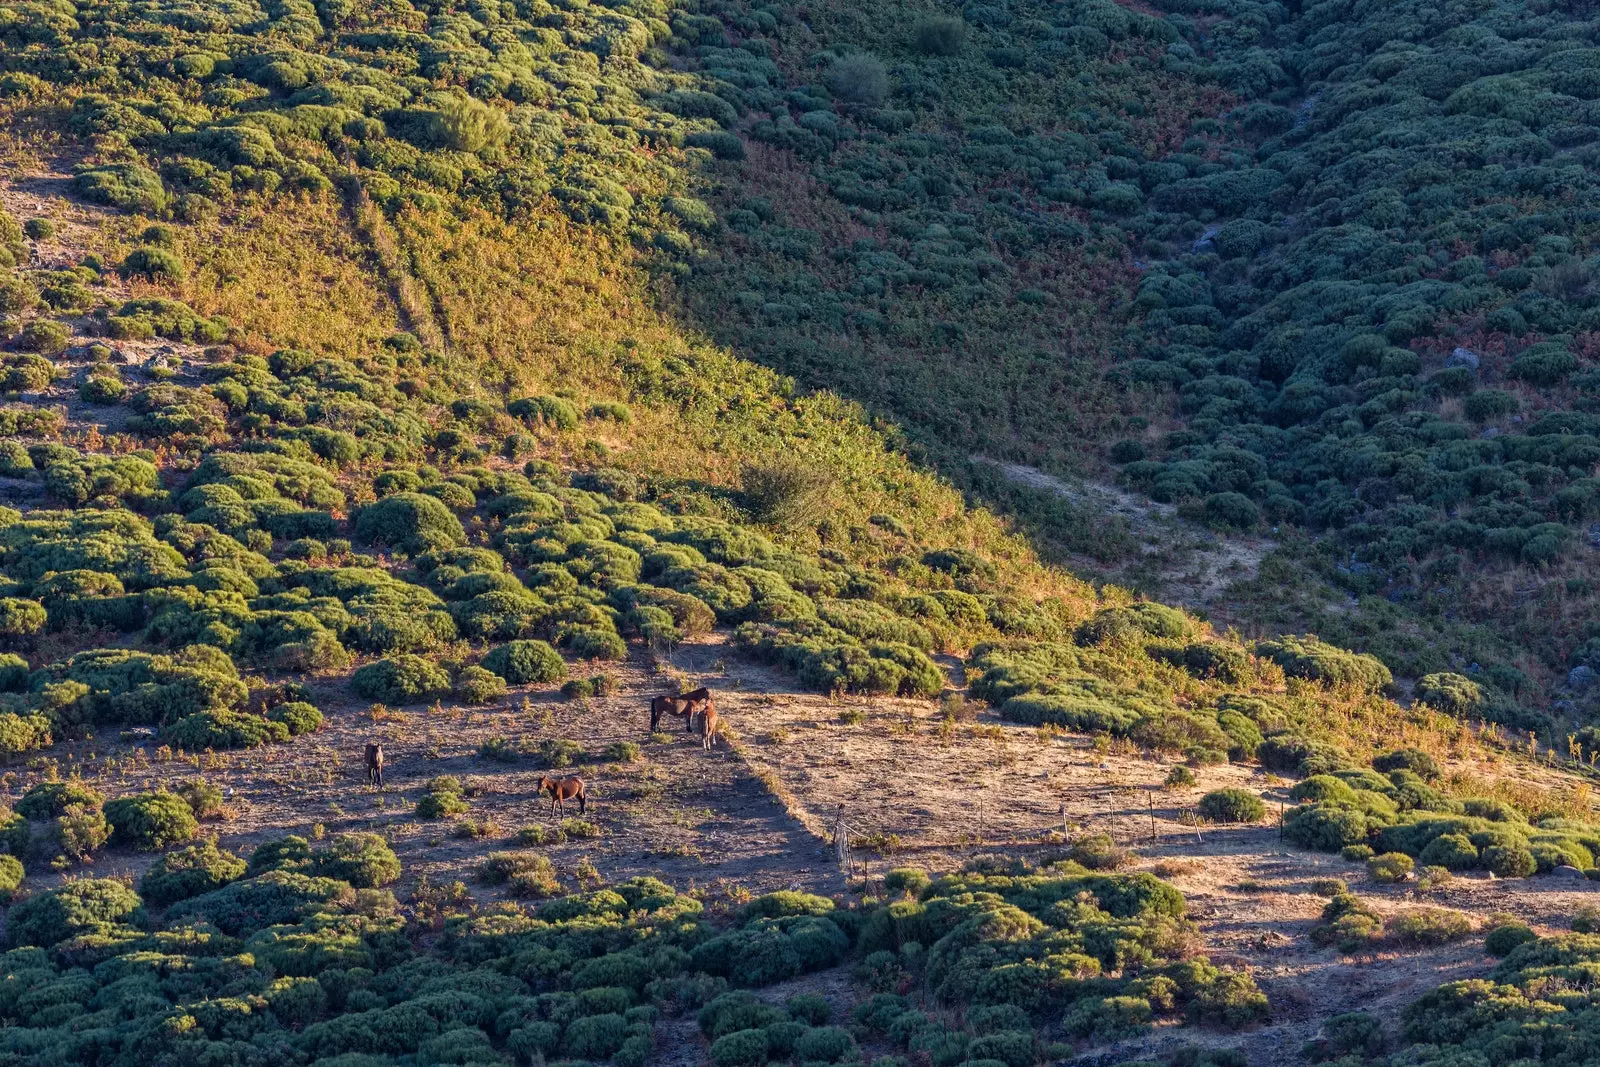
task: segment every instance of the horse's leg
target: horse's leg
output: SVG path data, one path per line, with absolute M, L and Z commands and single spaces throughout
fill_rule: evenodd
M 583 792 L 578 792 L 577 797 L 580 807 L 580 815 L 586 814 L 586 794 Z

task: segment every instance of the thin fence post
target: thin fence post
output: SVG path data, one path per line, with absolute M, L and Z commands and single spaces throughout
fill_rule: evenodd
M 1147 793 L 1147 801 L 1149 812 L 1151 832 L 1151 841 L 1153 845 L 1158 839 L 1157 828 L 1153 808 L 1153 793 Z

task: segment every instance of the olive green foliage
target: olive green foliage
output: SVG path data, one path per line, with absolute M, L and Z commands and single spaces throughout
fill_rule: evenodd
M 105 804 L 105 815 L 113 830 L 113 842 L 143 851 L 158 851 L 190 840 L 198 834 L 199 826 L 192 809 L 182 797 L 170 792 L 158 791 L 114 799 Z
M 501 677 L 509 684 L 518 685 L 551 683 L 565 677 L 567 672 L 566 664 L 555 650 L 543 641 L 523 640 L 510 642 L 491 651 L 483 660 L 483 666 Z
M 415 809 L 417 816 L 424 819 L 436 819 L 465 813 L 471 807 L 463 793 L 462 782 L 451 776 L 441 776 L 429 782 Z
M 350 833 L 337 836 L 311 854 L 311 874 L 346 882 L 357 888 L 377 888 L 394 882 L 401 873 L 400 862 L 381 835 L 370 833 Z
M 450 678 L 440 667 L 419 656 L 404 653 L 370 663 L 357 670 L 351 678 L 351 687 L 359 695 L 370 700 L 387 704 L 406 704 L 429 700 L 445 694 L 450 688 Z
M 1266 808 L 1260 797 L 1244 789 L 1228 788 L 1207 793 L 1198 801 L 1197 810 L 1202 817 L 1215 822 L 1258 822 L 1265 816 Z
M 145 902 L 156 907 L 162 907 L 212 891 L 244 876 L 246 869 L 245 861 L 217 847 L 214 842 L 204 842 L 161 855 L 146 872 L 139 884 L 139 893 Z

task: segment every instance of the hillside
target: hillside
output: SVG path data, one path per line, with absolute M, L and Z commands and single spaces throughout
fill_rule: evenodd
M 1533 165 L 1549 92 L 1582 99 L 1581 26 L 1565 13 L 1415 14 L 1416 61 L 1365 57 L 1372 34 L 1410 25 L 1392 9 L 1021 7 L 669 7 L 662 3 L 24 2 L 0 10 L 0 754 L 0 893 L 6 900 L 0 1055 L 17 1064 L 704 1063 L 1038 1064 L 1083 1056 L 1100 1063 L 1474 1062 L 1514 1043 L 1536 1062 L 1582 1061 L 1589 994 L 1563 986 L 1600 955 L 1588 893 L 1600 842 L 1590 797 L 1600 733 L 1552 680 L 1589 653 L 1581 539 L 1595 440 L 1584 409 L 1586 300 L 1580 133 L 1547 134 L 1574 163 Z M 707 686 L 722 713 L 720 738 L 649 731 L 649 698 Z M 1195 538 L 1196 563 L 1130 562 L 1152 515 Z M 1213 620 L 1095 579 L 1117 568 L 1155 589 L 1206 586 Z M 1403 112 L 1415 137 L 1332 178 L 1358 137 L 1396 138 Z M 581 808 L 552 813 L 545 778 L 584 777 Z M 1431 171 L 1463 127 L 1474 130 L 1474 165 Z M 385 745 L 387 787 L 368 785 L 363 749 Z M 1249 558 L 1241 582 L 1179 572 Z M 1486 127 L 1488 99 L 1529 102 Z M 1207 526 L 1257 537 L 1208 549 Z M 1395 594 L 1426 568 L 1428 602 Z

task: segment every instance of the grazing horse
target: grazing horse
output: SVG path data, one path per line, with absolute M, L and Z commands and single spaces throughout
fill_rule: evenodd
M 698 722 L 703 749 L 708 752 L 713 749 L 719 726 L 719 717 L 713 702 L 708 697 L 704 703 L 703 708 L 698 717 Z
M 586 812 L 586 788 L 584 780 L 577 776 L 558 778 L 541 776 L 536 786 L 537 792 L 548 792 L 552 798 L 552 815 L 559 810 L 561 814 L 565 815 L 565 802 L 569 799 L 577 799 L 581 815 Z
M 650 733 L 656 732 L 663 714 L 684 718 L 685 732 L 690 732 L 693 728 L 695 713 L 697 706 L 711 702 L 711 695 L 709 689 L 703 687 L 690 692 L 672 696 L 663 695 L 652 698 L 650 706 L 651 712 Z
M 367 743 L 365 750 L 365 764 L 369 785 L 375 785 L 380 791 L 383 787 L 383 772 L 385 760 L 382 744 L 377 743 Z

